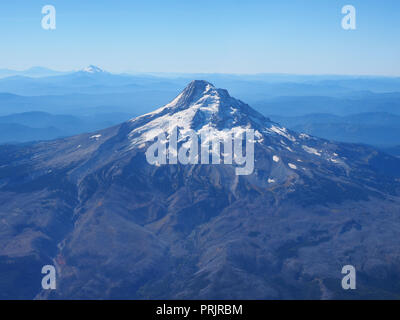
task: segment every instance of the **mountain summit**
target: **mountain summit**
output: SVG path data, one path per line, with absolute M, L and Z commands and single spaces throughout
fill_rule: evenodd
M 174 113 L 185 110 L 190 109 L 194 112 L 193 118 L 201 119 L 205 122 L 213 121 L 213 125 L 225 126 L 224 125 L 232 126 L 240 124 L 244 116 L 248 117 L 248 121 L 252 116 L 254 121 L 262 122 L 267 120 L 266 118 L 244 103 L 230 96 L 226 89 L 218 89 L 212 84 L 203 80 L 195 80 L 190 83 L 173 101 L 154 113 L 167 111 Z M 218 120 L 225 121 L 224 123 L 218 122 Z M 227 123 L 230 119 L 231 123 Z
M 194 130 L 199 134 L 205 130 L 212 129 L 219 132 L 233 131 L 239 129 L 256 129 L 259 138 L 262 130 L 277 125 L 244 103 L 230 96 L 227 90 L 223 89 L 218 89 L 209 82 L 202 80 L 195 80 L 190 83 L 174 100 L 162 107 L 152 112 L 131 120 L 130 125 L 132 129 L 129 136 L 133 144 L 140 144 L 154 139 L 161 130 L 168 134 L 177 126 L 183 133 L 190 129 Z
M 6 281 L 0 282 L 0 296 L 9 298 L 130 299 L 289 299 L 368 298 L 374 292 L 395 298 L 400 290 L 393 283 L 400 269 L 400 218 L 400 160 L 363 145 L 336 143 L 292 131 L 264 117 L 247 105 L 205 81 L 193 81 L 172 101 L 161 108 L 113 127 L 95 132 L 27 146 L 0 146 L 0 269 Z M 213 134 L 228 134 L 248 128 L 254 129 L 254 170 L 251 175 L 237 176 L 233 164 L 170 164 L 154 165 L 147 162 L 145 154 L 160 132 L 171 134 L 171 128 L 177 128 L 184 138 L 189 128 L 200 134 L 205 128 L 213 128 Z M 357 289 L 347 293 L 341 288 L 342 266 L 352 264 L 361 276 L 357 278 Z M 40 290 L 42 265 L 53 264 L 57 271 L 57 290 Z M 33 271 L 26 274 L 27 265 Z
M 84 72 L 92 74 L 100 73 L 104 73 L 106 72 L 102 69 L 98 67 L 93 65 L 90 65 L 81 70 Z

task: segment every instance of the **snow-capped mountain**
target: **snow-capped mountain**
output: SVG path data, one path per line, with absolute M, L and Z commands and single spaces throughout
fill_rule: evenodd
M 132 128 L 129 133 L 130 148 L 143 148 L 148 147 L 148 143 L 154 140 L 160 132 L 164 132 L 168 135 L 172 135 L 172 130 L 177 127 L 181 135 L 180 141 L 185 141 L 189 129 L 193 130 L 200 135 L 205 132 L 222 138 L 230 134 L 234 136 L 248 129 L 253 129 L 256 143 L 270 161 L 268 173 L 265 177 L 260 177 L 262 183 L 277 183 L 282 182 L 291 174 L 297 175 L 310 175 L 307 165 L 311 162 L 317 163 L 332 170 L 347 170 L 346 157 L 339 154 L 337 144 L 311 137 L 306 134 L 297 133 L 285 128 L 265 117 L 246 104 L 230 96 L 227 90 L 215 88 L 212 84 L 205 81 L 193 81 L 171 102 L 153 112 L 131 120 L 128 126 Z
M 143 142 L 153 139 L 161 129 L 169 134 L 174 127 L 179 127 L 182 132 L 192 129 L 199 134 L 206 129 L 211 129 L 221 132 L 238 128 L 262 128 L 271 127 L 271 122 L 263 116 L 242 102 L 231 97 L 226 90 L 216 88 L 211 84 L 205 81 L 193 81 L 171 102 L 159 109 L 143 116 L 136 118 L 131 121 L 132 125 L 139 123 L 139 127 L 131 132 L 130 136 L 135 141 Z M 260 131 L 256 133 L 260 137 Z
M 101 73 L 105 73 L 107 72 L 102 69 L 98 67 L 93 65 L 90 65 L 81 70 L 84 72 L 92 74 Z
M 113 127 L 95 132 L 28 146 L 0 146 L 0 268 L 10 281 L 0 283 L 0 295 L 22 298 L 167 298 L 230 299 L 327 298 L 396 297 L 400 289 L 393 282 L 400 272 L 400 215 L 400 160 L 367 146 L 337 143 L 291 131 L 264 117 L 247 105 L 205 81 L 193 81 L 174 100 L 155 111 Z M 235 164 L 172 164 L 152 165 L 146 159 L 146 152 L 161 131 L 169 136 L 175 127 L 183 137 L 178 143 L 185 144 L 185 135 L 190 130 L 200 134 L 206 129 L 219 136 L 249 129 L 254 130 L 254 169 L 250 175 L 235 175 Z M 46 264 L 54 264 L 57 271 L 57 291 L 40 291 L 41 267 Z M 341 268 L 348 264 L 354 265 L 358 273 L 357 290 L 343 291 L 341 287 Z M 22 272 L 28 265 L 32 272 L 27 275 Z

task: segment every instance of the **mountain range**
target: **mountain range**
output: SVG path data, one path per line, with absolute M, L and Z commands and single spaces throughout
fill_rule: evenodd
M 400 298 L 400 239 L 398 235 L 400 224 L 400 160 L 369 146 L 334 142 L 288 129 L 266 117 L 245 103 L 230 96 L 227 90 L 217 88 L 207 81 L 197 80 L 191 82 L 174 100 L 159 109 L 106 129 L 56 140 L 27 145 L 0 145 L 0 270 L 3 275 L 0 284 L 0 298 L 75 299 L 313 299 Z M 146 159 L 146 152 L 160 130 L 170 135 L 172 127 L 177 127 L 181 135 L 177 145 L 184 146 L 189 130 L 199 133 L 210 127 L 216 135 L 231 134 L 241 130 L 254 130 L 254 171 L 249 175 L 235 175 L 236 164 L 182 164 L 152 165 Z M 41 290 L 41 267 L 47 264 L 55 265 L 57 272 L 57 290 Z M 342 267 L 351 264 L 357 269 L 357 290 L 342 290 Z
M 54 115 L 46 112 L 33 111 L 31 112 L 17 113 L 4 116 L 0 116 L 0 143 L 23 143 L 44 140 L 49 140 L 101 129 L 120 123 L 134 115 L 132 114 L 115 112 L 105 113 L 99 112 L 95 115 L 84 115 L 78 116 L 62 114 L 58 114 Z
M 364 113 L 341 116 L 330 114 L 310 114 L 299 116 L 288 117 L 276 115 L 271 115 L 270 117 L 285 126 L 294 130 L 335 141 L 370 144 L 375 146 L 388 148 L 398 145 L 400 134 L 400 116 L 394 114 L 383 112 L 364 112 Z
M 191 77 L 203 76 L 222 87 L 229 87 L 231 92 L 242 100 L 250 102 L 253 107 L 264 115 L 296 131 L 300 131 L 331 140 L 368 144 L 390 151 L 399 144 L 398 137 L 399 129 L 396 121 L 400 113 L 399 97 L 400 85 L 398 78 L 380 77 L 320 76 L 265 74 L 252 75 L 196 74 L 115 74 L 92 65 L 77 71 L 59 72 L 40 67 L 36 67 L 0 79 L 0 116 L 3 116 L 0 126 L 0 143 L 16 143 L 39 140 L 48 140 L 101 129 L 121 122 L 131 117 L 147 113 L 169 101 L 179 93 Z M 48 120 L 50 116 L 58 120 L 49 124 Z M 65 116 L 65 121 L 59 121 L 61 116 Z M 70 126 L 67 120 L 73 118 Z M 36 123 L 44 124 L 39 127 Z
M 70 73 L 71 72 L 68 72 L 56 71 L 48 68 L 36 66 L 37 67 L 32 67 L 28 69 L 24 70 L 22 70 L 0 69 L 0 78 L 7 77 L 16 76 L 37 77 L 43 77 L 59 75 Z

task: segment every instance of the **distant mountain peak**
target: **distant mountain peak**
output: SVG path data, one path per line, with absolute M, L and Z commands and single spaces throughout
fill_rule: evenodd
M 102 69 L 98 67 L 93 65 L 90 65 L 88 66 L 82 70 L 82 71 L 93 74 L 98 73 L 104 73 L 106 72 Z

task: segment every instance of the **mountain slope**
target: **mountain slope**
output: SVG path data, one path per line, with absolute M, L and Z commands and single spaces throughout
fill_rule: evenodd
M 49 140 L 92 131 L 107 127 L 119 123 L 133 115 L 114 112 L 115 113 L 98 113 L 94 116 L 79 117 L 68 115 L 55 115 L 48 113 L 35 111 L 37 112 L 16 113 L 5 116 L 0 116 L 0 143 L 20 143 L 43 140 Z
M 400 292 L 397 282 L 400 266 L 399 210 L 400 160 L 365 146 L 336 143 L 291 131 L 266 118 L 244 103 L 231 97 L 226 90 L 218 89 L 204 81 L 193 81 L 169 104 L 153 112 L 105 130 L 25 147 L 0 146 L 0 270 L 9 277 L 0 283 L 2 296 L 32 298 L 126 298 L 130 299 L 163 298 L 285 299 L 290 298 L 397 298 Z M 219 136 L 254 129 L 254 171 L 248 175 L 236 175 L 236 164 L 184 164 L 151 165 L 146 161 L 146 152 L 160 132 L 171 134 L 177 126 L 179 134 L 178 146 L 184 145 L 190 128 L 200 134 L 207 129 Z M 55 264 L 57 271 L 57 291 L 40 291 L 40 267 L 45 264 Z M 353 264 L 358 271 L 357 290 L 350 292 L 341 290 L 341 267 L 347 264 Z M 30 274 L 23 272 L 30 265 Z M 11 284 L 29 284 L 20 287 Z

